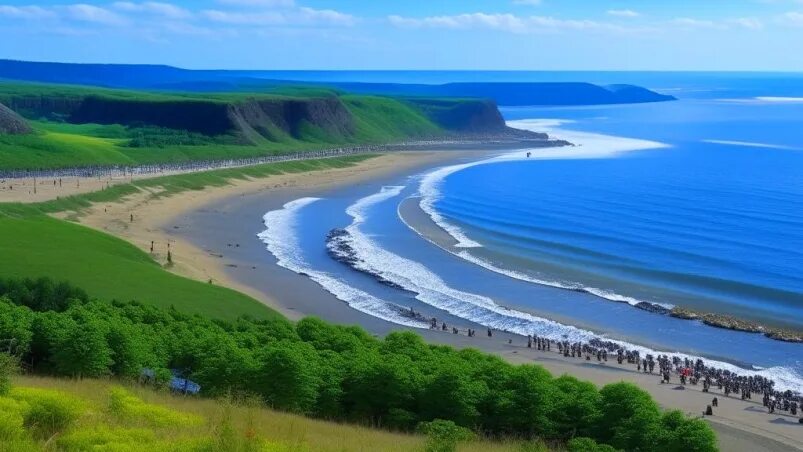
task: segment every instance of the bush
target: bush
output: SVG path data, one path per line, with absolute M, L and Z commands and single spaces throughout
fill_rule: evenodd
M 567 445 L 568 452 L 614 452 L 617 450 L 608 445 L 603 444 L 599 444 L 591 438 L 581 437 L 570 439 Z
M 161 406 L 146 403 L 123 388 L 118 387 L 112 389 L 110 393 L 109 412 L 119 419 L 143 423 L 150 426 L 163 427 L 173 426 L 180 427 L 196 426 L 204 423 L 203 418 L 192 414 L 179 412 Z
M 28 403 L 28 408 L 24 415 L 24 426 L 32 432 L 38 438 L 48 438 L 57 433 L 62 432 L 72 425 L 84 411 L 83 404 L 78 400 L 68 395 L 56 391 L 28 388 L 13 388 L 9 394 L 11 398 Z
M 430 422 L 424 422 L 420 423 L 417 429 L 420 433 L 427 435 L 427 443 L 426 448 L 427 452 L 451 452 L 455 450 L 458 442 L 469 441 L 475 439 L 475 434 L 468 429 L 457 425 L 452 421 L 437 419 Z
M 98 425 L 90 428 L 82 429 L 71 432 L 59 438 L 58 445 L 62 448 L 69 451 L 112 450 L 116 451 L 123 450 L 141 450 L 145 449 L 152 450 L 150 446 L 157 440 L 155 434 L 152 430 L 133 428 L 114 428 L 102 425 Z

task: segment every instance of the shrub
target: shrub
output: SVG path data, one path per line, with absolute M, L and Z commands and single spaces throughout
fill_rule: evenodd
M 421 422 L 417 428 L 420 433 L 427 435 L 427 441 L 426 448 L 427 452 L 451 452 L 455 450 L 458 442 L 474 440 L 475 434 L 468 429 L 457 425 L 452 421 L 437 419 L 430 422 Z
M 110 392 L 109 410 L 111 414 L 122 420 L 126 420 L 143 423 L 149 425 L 159 427 L 175 426 L 180 427 L 196 426 L 204 423 L 203 418 L 193 414 L 179 412 L 157 405 L 147 403 L 122 388 L 118 387 L 112 389 Z
M 114 428 L 102 425 L 92 426 L 93 427 L 73 431 L 59 438 L 58 445 L 65 450 L 85 451 L 96 450 L 133 450 L 137 447 L 141 450 L 151 445 L 157 440 L 153 431 L 147 429 L 133 428 Z
M 80 401 L 66 394 L 56 391 L 28 388 L 13 388 L 9 394 L 11 398 L 28 403 L 28 408 L 24 415 L 24 426 L 28 429 L 37 437 L 48 438 L 57 433 L 62 432 L 72 425 L 84 411 L 84 407 Z
M 578 437 L 570 440 L 567 444 L 567 448 L 569 452 L 616 452 L 616 449 L 606 444 L 599 444 L 591 438 L 583 437 Z

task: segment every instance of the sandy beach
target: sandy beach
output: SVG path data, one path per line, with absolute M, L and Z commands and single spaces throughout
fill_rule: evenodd
M 165 262 L 168 242 L 175 262 L 171 270 L 184 276 L 230 287 L 250 295 L 292 319 L 313 315 L 339 324 L 359 324 L 374 334 L 381 335 L 405 328 L 353 310 L 306 277 L 276 266 L 274 258 L 254 236 L 262 230 L 262 215 L 267 211 L 281 207 L 285 203 L 301 197 L 329 195 L 340 189 L 368 184 L 376 185 L 387 179 L 396 178 L 442 164 L 480 157 L 483 153 L 476 151 L 395 152 L 370 159 L 353 167 L 235 182 L 226 187 L 180 193 L 171 197 L 155 198 L 145 193 L 127 198 L 121 202 L 94 206 L 79 217 L 81 223 L 125 239 L 149 253 L 159 262 Z M 719 406 L 708 420 L 719 434 L 721 449 L 725 451 L 768 451 L 803 450 L 803 427 L 795 418 L 781 414 L 769 415 L 759 401 L 742 401 L 735 398 L 726 398 L 716 390 L 704 395 L 696 385 L 679 390 L 675 384 L 661 385 L 657 376 L 636 372 L 632 366 L 564 358 L 555 352 L 543 352 L 526 348 L 526 340 L 519 336 L 496 334 L 492 339 L 481 335 L 471 338 L 465 336 L 426 330 L 414 330 L 431 342 L 448 344 L 458 347 L 473 347 L 498 354 L 513 362 L 541 364 L 555 374 L 569 374 L 601 384 L 620 381 L 631 381 L 648 390 L 663 407 L 681 410 L 692 415 L 700 415 L 714 395 L 720 398 Z M 483 328 L 467 322 L 459 327 Z

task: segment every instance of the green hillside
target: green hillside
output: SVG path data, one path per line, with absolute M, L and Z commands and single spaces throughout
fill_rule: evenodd
M 39 204 L 0 204 L 0 275 L 5 277 L 36 278 L 44 276 L 68 281 L 88 290 L 101 299 L 126 301 L 134 299 L 157 306 L 167 307 L 172 306 L 182 312 L 229 320 L 244 314 L 257 318 L 267 318 L 277 314 L 250 297 L 229 289 L 184 278 L 166 271 L 148 255 L 125 241 L 74 223 L 53 218 L 45 214 L 79 209 L 87 206 L 92 202 L 111 202 L 123 196 L 147 189 L 158 189 L 163 196 L 178 192 L 228 184 L 231 180 L 249 177 L 264 177 L 274 174 L 293 173 L 351 166 L 372 156 L 358 155 L 338 158 L 279 163 L 232 169 L 146 179 L 129 184 L 119 185 L 107 190 L 70 197 Z
M 347 94 L 332 90 L 284 88 L 279 92 L 253 93 L 165 93 L 68 86 L 13 83 L 0 83 L 0 102 L 27 119 L 34 132 L 24 135 L 0 134 L 0 169 L 49 168 L 97 165 L 128 165 L 252 157 L 305 151 L 358 144 L 374 144 L 455 134 L 505 130 L 504 122 L 493 102 L 464 99 L 430 101 Z

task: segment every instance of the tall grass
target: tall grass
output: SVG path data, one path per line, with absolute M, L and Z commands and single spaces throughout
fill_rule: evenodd
M 18 422 L 15 427 L 15 436 L 11 441 L 20 446 L 20 450 L 42 450 L 46 443 L 66 452 L 96 450 L 127 451 L 211 451 L 331 452 L 354 451 L 379 452 L 424 451 L 428 442 L 425 436 L 384 431 L 362 426 L 314 420 L 260 407 L 252 401 L 216 400 L 177 396 L 136 385 L 121 387 L 119 383 L 102 380 L 70 380 L 25 376 L 14 379 L 16 390 L 70 400 L 79 400 L 84 408 L 71 424 L 62 427 L 54 437 L 47 439 L 35 436 Z M 529 451 L 542 451 L 547 449 L 528 448 L 528 444 L 520 441 L 491 441 L 481 439 L 457 444 L 457 450 L 466 452 Z M 16 399 L 0 396 L 0 433 L 8 404 L 18 403 Z M 164 413 L 170 413 L 171 422 L 143 422 L 143 413 L 161 413 L 155 418 L 163 418 Z M 137 406 L 135 416 L 126 408 L 122 412 L 112 406 L 121 402 L 127 406 Z M 0 444 L 4 443 L 6 437 L 0 437 Z M 146 418 L 153 419 L 153 414 L 146 414 Z

